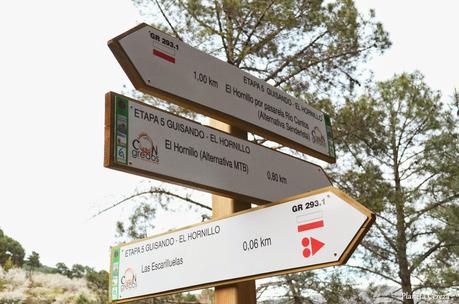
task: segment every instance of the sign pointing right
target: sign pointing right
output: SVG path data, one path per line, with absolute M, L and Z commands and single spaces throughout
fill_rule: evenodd
M 335 187 L 327 187 L 278 202 L 240 212 L 227 217 L 172 231 L 112 248 L 111 275 L 111 302 L 124 302 L 154 296 L 250 280 L 282 274 L 344 264 L 348 259 L 374 221 L 376 215 Z
M 226 196 L 260 204 L 273 202 L 288 197 L 331 185 L 330 181 L 321 167 L 239 138 L 147 105 L 112 92 L 106 95 L 106 126 L 105 165 L 110 168 L 192 187 Z

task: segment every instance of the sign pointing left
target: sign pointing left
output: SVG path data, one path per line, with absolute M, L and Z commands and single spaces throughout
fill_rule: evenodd
M 331 163 L 336 161 L 330 116 L 262 80 L 234 66 L 202 52 L 173 37 L 145 24 L 141 24 L 108 42 L 110 48 L 136 89 L 208 116 L 262 136 Z

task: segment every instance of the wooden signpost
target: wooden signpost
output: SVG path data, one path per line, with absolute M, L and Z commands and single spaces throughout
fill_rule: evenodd
M 141 24 L 109 41 L 110 48 L 136 89 L 211 117 L 211 128 L 112 92 L 106 94 L 105 145 L 104 165 L 110 168 L 212 192 L 213 219 L 207 222 L 113 247 L 111 254 L 109 297 L 112 303 L 123 303 L 160 295 L 215 286 L 215 304 L 255 304 L 255 279 L 311 269 L 344 264 L 376 218 L 372 212 L 333 186 L 321 167 L 245 140 L 248 130 L 266 138 L 331 163 L 336 161 L 331 124 L 329 116 L 246 72 L 194 48 L 146 24 Z M 251 203 L 264 205 L 250 210 Z
M 304 102 L 237 68 L 214 57 L 204 53 L 146 24 L 142 24 L 109 41 L 108 45 L 133 84 L 136 89 L 182 106 L 248 131 L 252 131 L 262 136 L 329 162 L 335 162 L 335 154 L 330 119 L 327 115 L 315 109 Z
M 374 214 L 369 210 L 336 188 L 328 187 L 267 205 L 240 212 L 233 215 L 124 244 L 112 248 L 111 271 L 111 301 L 117 303 L 189 290 L 238 282 L 288 273 L 344 264 L 348 259 L 374 220 Z

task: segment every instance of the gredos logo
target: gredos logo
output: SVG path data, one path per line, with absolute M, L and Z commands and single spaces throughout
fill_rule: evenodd
M 132 157 L 137 159 L 141 159 L 146 161 L 150 161 L 154 163 L 159 163 L 158 149 L 151 138 L 145 133 L 140 133 L 132 142 L 132 146 L 133 148 L 132 153 Z
M 131 289 L 133 289 L 137 287 L 137 277 L 133 270 L 129 268 L 124 272 L 124 274 L 121 278 L 121 292 Z

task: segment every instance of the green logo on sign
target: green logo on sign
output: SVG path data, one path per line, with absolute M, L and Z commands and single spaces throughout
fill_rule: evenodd
M 128 156 L 128 100 L 117 96 L 115 98 L 115 135 L 115 151 L 116 155 L 115 157 L 115 161 L 126 165 Z

